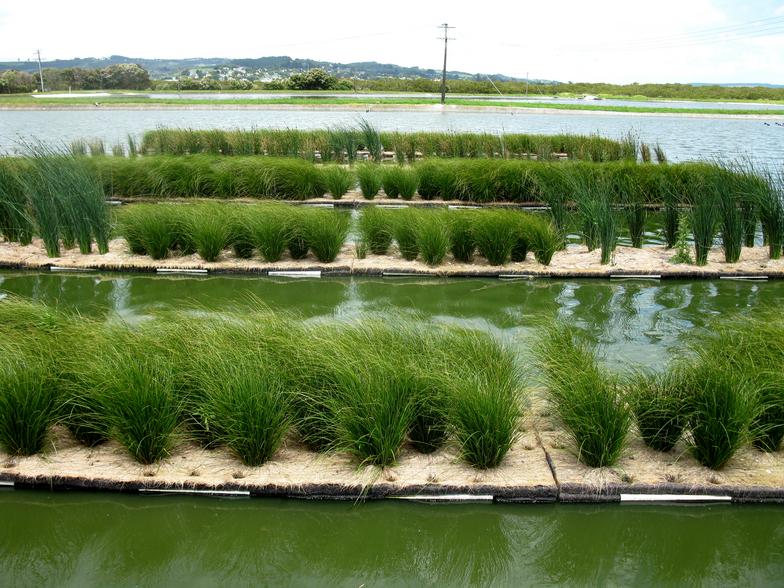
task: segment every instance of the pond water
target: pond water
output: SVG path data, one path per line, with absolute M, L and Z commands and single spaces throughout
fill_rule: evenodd
M 486 330 L 516 346 L 526 360 L 529 339 L 538 325 L 556 318 L 566 319 L 604 347 L 607 364 L 620 369 L 639 364 L 661 369 L 672 356 L 685 332 L 703 326 L 714 316 L 737 312 L 748 313 L 763 306 L 775 306 L 784 296 L 784 282 L 756 283 L 737 281 L 654 281 L 560 280 L 548 279 L 505 281 L 496 279 L 331 278 L 303 279 L 212 276 L 208 277 L 105 274 L 62 274 L 0 271 L 0 295 L 14 294 L 76 310 L 84 314 L 117 316 L 134 323 L 157 312 L 174 309 L 192 309 L 199 312 L 250 308 L 261 303 L 275 309 L 293 311 L 307 319 L 330 317 L 350 318 L 362 313 L 409 313 L 431 321 L 456 323 Z
M 0 492 L 0 584 L 11 586 L 247 586 L 467 586 L 617 585 L 628 586 L 692 585 L 780 586 L 784 571 L 784 510 L 776 506 L 752 506 L 486 505 L 425 505 L 387 501 L 361 504 L 254 499 L 234 500 L 192 497 L 51 493 L 15 490 Z
M 375 112 L 300 110 L 129 110 L 105 110 L 88 110 L 0 111 L 0 152 L 12 153 L 19 150 L 20 142 L 34 138 L 51 144 L 66 145 L 79 138 L 101 138 L 108 144 L 125 143 L 129 134 L 139 138 L 143 132 L 163 126 L 200 129 L 219 128 L 292 128 L 309 129 L 356 124 L 362 116 L 381 130 L 554 134 L 560 133 L 597 134 L 619 139 L 631 131 L 650 144 L 659 143 L 672 161 L 719 158 L 724 159 L 750 157 L 762 164 L 780 166 L 784 160 L 784 127 L 768 121 L 743 118 L 713 118 L 612 113 L 590 113 L 575 111 L 568 113 L 504 112 L 454 112 L 441 110 L 410 112 Z

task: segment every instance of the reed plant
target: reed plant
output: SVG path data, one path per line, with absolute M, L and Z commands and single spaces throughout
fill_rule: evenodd
M 768 246 L 770 259 L 780 259 L 784 242 L 784 172 L 780 172 L 776 177 L 771 173 L 765 174 L 765 180 L 756 185 L 751 197 L 755 203 L 759 214 L 765 239 Z
M 720 168 L 714 179 L 715 185 L 714 190 L 717 195 L 718 204 L 719 228 L 726 263 L 735 263 L 740 259 L 741 251 L 743 245 L 745 229 L 742 206 L 742 196 L 739 192 L 738 187 L 733 180 L 735 176 L 730 168 Z
M 361 192 L 364 198 L 370 200 L 374 199 L 379 192 L 382 186 L 382 169 L 378 164 L 366 163 L 357 166 L 356 171 L 357 176 Z
M 368 151 L 372 159 L 376 162 L 381 162 L 382 157 L 383 147 L 381 136 L 377 129 L 373 127 L 371 123 L 365 119 L 359 119 L 358 127 L 364 148 Z
M 561 324 L 544 329 L 535 348 L 539 366 L 545 378 L 548 398 L 556 415 L 561 422 L 579 460 L 591 467 L 606 467 L 615 464 L 624 449 L 632 419 L 630 411 L 621 394 L 617 378 L 598 365 L 595 348 L 579 339 L 573 329 Z
M 24 165 L 6 163 L 5 165 L 0 165 L 0 236 L 11 242 L 19 242 L 23 245 L 28 245 L 32 240 L 34 229 L 34 222 L 28 206 L 28 202 L 24 184 L 20 178 L 20 174 L 24 173 Z
M 346 193 L 354 188 L 355 184 L 355 179 L 353 174 L 345 168 L 337 165 L 330 165 L 324 167 L 321 171 L 323 177 L 323 181 L 327 191 L 331 194 L 334 199 L 341 199 Z
M 571 159 L 580 159 L 599 162 L 634 159 L 637 155 L 637 140 L 627 138 L 618 141 L 593 135 L 545 135 L 438 132 L 378 132 L 367 120 L 360 120 L 356 126 L 346 126 L 323 130 L 267 129 L 204 130 L 161 128 L 145 133 L 141 147 L 144 152 L 177 155 L 208 153 L 215 155 L 250 155 L 295 156 L 312 159 L 315 151 L 320 151 L 323 161 L 340 160 L 348 153 L 350 162 L 355 158 L 358 147 L 362 145 L 375 155 L 380 145 L 393 150 L 398 161 L 414 161 L 418 156 L 446 158 L 450 157 L 484 158 L 536 157 L 551 160 L 556 153 L 565 153 Z
M 677 369 L 664 372 L 640 372 L 631 377 L 625 384 L 627 399 L 632 411 L 639 433 L 646 445 L 658 451 L 666 452 L 671 450 L 681 438 L 687 423 L 685 389 L 681 373 Z
M 713 194 L 708 193 L 704 193 L 702 198 L 692 203 L 689 216 L 689 225 L 693 233 L 695 252 L 695 263 L 699 266 L 704 266 L 707 262 L 708 254 L 712 247 L 716 236 L 720 212 L 719 206 Z
M 360 142 L 359 133 L 354 129 L 346 127 L 341 127 L 328 130 L 328 137 L 329 149 L 339 161 L 343 161 L 344 158 L 351 166 L 356 160 Z

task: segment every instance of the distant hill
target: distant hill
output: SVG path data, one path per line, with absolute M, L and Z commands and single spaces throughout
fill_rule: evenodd
M 147 70 L 153 79 L 166 79 L 176 76 L 193 75 L 198 71 L 203 73 L 215 72 L 225 77 L 229 70 L 237 77 L 262 81 L 288 77 L 293 73 L 298 73 L 320 67 L 336 77 L 366 79 L 395 78 L 435 78 L 441 75 L 440 70 L 401 66 L 374 62 L 339 63 L 306 59 L 297 59 L 286 56 L 274 56 L 236 59 L 222 58 L 152 59 L 134 58 L 114 55 L 107 58 L 76 58 L 68 60 L 55 60 L 43 62 L 43 67 L 58 69 L 78 67 L 83 68 L 100 68 L 116 64 L 135 63 Z M 485 80 L 489 77 L 496 81 L 522 81 L 521 79 L 497 74 L 475 74 L 458 71 L 447 71 L 448 79 Z M 38 66 L 37 61 L 17 61 L 13 62 L 0 62 L 0 71 L 12 69 L 36 73 Z M 547 80 L 530 80 L 539 83 L 547 83 Z

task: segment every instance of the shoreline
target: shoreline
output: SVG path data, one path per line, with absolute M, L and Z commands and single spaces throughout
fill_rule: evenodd
M 715 248 L 710 252 L 707 266 L 672 264 L 668 259 L 675 253 L 660 246 L 648 246 L 640 250 L 626 246 L 617 246 L 612 264 L 600 265 L 600 251 L 588 252 L 584 245 L 576 245 L 555 254 L 549 267 L 539 264 L 530 252 L 525 262 L 511 262 L 502 266 L 492 266 L 480 257 L 472 263 L 455 262 L 449 255 L 439 266 L 430 266 L 418 261 L 407 261 L 396 255 L 370 255 L 363 259 L 357 258 L 354 244 L 347 243 L 332 263 L 320 263 L 310 254 L 304 260 L 294 260 L 285 256 L 278 262 L 236 258 L 227 249 L 216 262 L 205 262 L 198 255 L 176 256 L 154 261 L 151 257 L 129 254 L 124 239 L 112 239 L 108 254 L 79 254 L 78 249 L 66 251 L 59 257 L 47 258 L 39 238 L 30 245 L 24 246 L 14 243 L 0 243 L 0 268 L 22 270 L 49 271 L 88 271 L 109 272 L 229 274 L 278 277 L 281 273 L 296 277 L 343 277 L 350 276 L 405 277 L 533 279 L 537 278 L 662 279 L 784 279 L 784 259 L 769 260 L 767 247 L 743 248 L 740 262 L 733 264 L 724 263 L 721 249 Z
M 784 452 L 762 453 L 750 447 L 742 448 L 720 472 L 698 465 L 681 441 L 671 452 L 661 453 L 648 449 L 633 433 L 623 456 L 614 467 L 590 468 L 580 463 L 566 447 L 565 433 L 555 427 L 546 413 L 527 414 L 522 433 L 498 468 L 479 471 L 459 460 L 457 448 L 450 444 L 427 456 L 407 447 L 402 450 L 396 465 L 385 468 L 360 465 L 346 453 L 313 453 L 290 438 L 269 462 L 257 467 L 245 466 L 225 448 L 205 449 L 192 442 L 183 443 L 161 462 L 147 466 L 137 463 L 113 440 L 93 448 L 81 446 L 64 428 L 56 427 L 48 454 L 14 458 L 0 452 L 0 485 L 22 489 L 201 494 L 209 495 L 358 501 L 402 498 L 424 501 L 542 503 L 599 503 L 677 501 L 752 503 L 784 503 Z
M 200 111 L 243 110 L 310 111 L 381 112 L 420 112 L 489 113 L 524 114 L 592 115 L 615 116 L 697 118 L 753 120 L 781 120 L 784 115 L 778 114 L 732 114 L 681 112 L 675 110 L 671 112 L 649 112 L 585 109 L 568 109 L 512 106 L 482 106 L 423 104 L 311 104 L 185 104 L 181 105 L 165 103 L 155 104 L 111 104 L 107 103 L 97 106 L 90 104 L 44 104 L 38 105 L 26 104 L 22 105 L 0 104 L 0 112 L 23 111 L 96 111 L 104 110 L 121 111 L 150 110 L 189 110 Z

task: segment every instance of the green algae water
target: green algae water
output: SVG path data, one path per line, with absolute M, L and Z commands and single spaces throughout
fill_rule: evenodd
M 408 278 L 342 278 L 300 279 L 212 276 L 208 277 L 105 274 L 63 274 L 20 272 L 0 272 L 0 296 L 13 294 L 76 310 L 84 314 L 117 317 L 132 322 L 166 310 L 191 308 L 197 321 L 199 314 L 230 308 L 248 308 L 261 303 L 275 309 L 293 311 L 310 320 L 331 316 L 348 318 L 364 313 L 393 313 L 416 314 L 426 320 L 454 322 L 489 331 L 525 350 L 525 340 L 539 324 L 561 318 L 569 321 L 605 347 L 607 363 L 619 366 L 632 362 L 654 367 L 664 365 L 683 334 L 718 315 L 738 312 L 751 314 L 756 307 L 777 305 L 784 297 L 784 282 L 700 281 L 527 280 Z
M 780 586 L 784 573 L 784 508 L 771 506 L 481 505 L 440 505 L 391 502 L 353 504 L 278 500 L 32 492 L 16 490 L 0 493 L 0 583 L 9 586 L 310 586 L 445 586 L 620 585 L 624 586 L 707 585 Z

